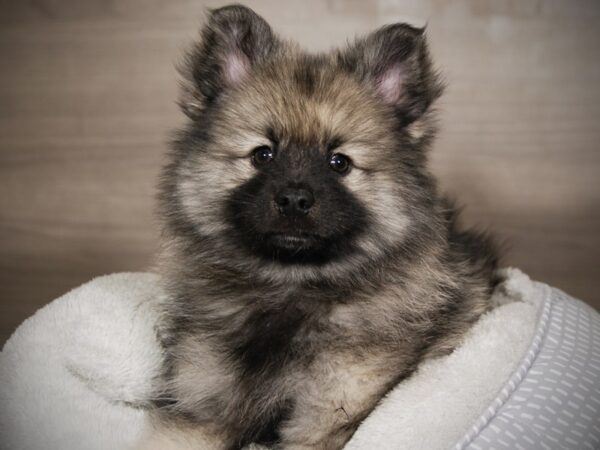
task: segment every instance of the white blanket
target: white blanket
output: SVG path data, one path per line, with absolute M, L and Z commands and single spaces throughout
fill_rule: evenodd
M 146 412 L 141 406 L 152 390 L 161 362 L 161 355 L 154 331 L 157 318 L 156 306 L 162 295 L 156 275 L 144 273 L 120 273 L 97 278 L 55 300 L 23 323 L 6 344 L 0 355 L 0 443 L 2 449 L 35 450 L 104 450 L 127 449 L 139 436 L 147 420 Z M 415 375 L 395 388 L 361 426 L 347 446 L 347 450 L 395 449 L 444 449 L 457 442 L 496 397 L 529 348 L 540 315 L 544 285 L 532 282 L 518 270 L 504 270 L 506 281 L 495 291 L 494 300 L 499 306 L 482 318 L 469 333 L 463 345 L 451 355 L 423 364 Z

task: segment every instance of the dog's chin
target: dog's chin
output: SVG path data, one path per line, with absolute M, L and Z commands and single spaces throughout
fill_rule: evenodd
M 264 245 L 262 253 L 269 259 L 291 264 L 321 264 L 327 261 L 330 257 L 329 250 L 325 241 L 317 236 L 308 234 L 274 233 L 268 233 L 264 239 Z

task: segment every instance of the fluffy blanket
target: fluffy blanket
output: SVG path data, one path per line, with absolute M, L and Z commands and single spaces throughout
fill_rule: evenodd
M 147 273 L 120 273 L 97 278 L 55 300 L 23 323 L 6 344 L 0 355 L 0 441 L 2 449 L 35 450 L 102 450 L 127 449 L 138 439 L 148 419 L 142 404 L 153 388 L 161 362 L 161 354 L 154 330 L 157 319 L 157 306 L 162 297 L 158 276 Z M 463 345 L 449 356 L 422 364 L 416 374 L 392 390 L 361 426 L 347 446 L 347 450 L 388 449 L 439 449 L 472 445 L 475 435 L 489 423 L 489 408 L 496 403 L 503 404 L 502 395 L 514 378 L 527 359 L 539 338 L 540 329 L 549 314 L 548 299 L 553 291 L 545 285 L 533 282 L 518 270 L 504 270 L 505 280 L 495 292 L 493 300 L 497 307 L 483 317 L 468 334 Z M 588 440 L 600 435 L 585 431 Z M 598 388 L 598 378 L 593 380 L 592 389 Z M 590 426 L 599 426 L 595 415 Z

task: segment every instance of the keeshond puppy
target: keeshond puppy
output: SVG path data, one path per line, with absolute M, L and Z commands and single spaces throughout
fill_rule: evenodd
M 402 23 L 386 26 L 340 50 L 312 55 L 277 37 L 266 22 L 249 8 L 235 5 L 212 11 L 197 43 L 186 58 L 184 94 L 180 104 L 190 119 L 176 140 L 163 179 L 160 198 L 165 221 L 161 268 L 168 295 L 164 305 L 164 323 L 160 333 L 166 355 L 163 380 L 155 402 L 156 432 L 147 438 L 143 448 L 240 449 L 254 442 L 278 449 L 332 450 L 342 448 L 358 426 L 388 390 L 411 374 L 422 360 L 452 352 L 470 326 L 488 309 L 497 261 L 495 246 L 485 234 L 457 229 L 455 208 L 439 194 L 425 161 L 435 132 L 434 106 L 443 89 L 428 53 L 424 31 Z

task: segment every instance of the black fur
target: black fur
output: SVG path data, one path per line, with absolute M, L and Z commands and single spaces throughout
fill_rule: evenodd
M 341 184 L 339 178 L 344 175 L 332 176 L 322 153 L 315 149 L 289 146 L 287 149 L 275 148 L 277 159 L 260 170 L 258 174 L 233 191 L 228 204 L 228 217 L 235 226 L 232 238 L 246 245 L 250 251 L 257 253 L 267 259 L 277 259 L 285 263 L 296 264 L 300 263 L 323 264 L 352 252 L 352 240 L 365 229 L 368 218 L 365 210 L 348 190 Z M 279 213 L 273 203 L 273 195 L 289 186 L 307 188 L 318 200 L 319 213 L 304 217 L 287 217 Z M 307 242 L 300 248 L 282 248 L 272 243 L 270 238 L 276 233 L 307 236 Z

